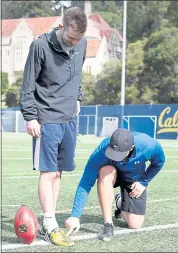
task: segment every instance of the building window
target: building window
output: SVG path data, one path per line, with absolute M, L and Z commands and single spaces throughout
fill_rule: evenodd
M 7 48 L 5 51 L 5 54 L 8 58 L 9 54 L 9 50 Z
M 91 73 L 91 66 L 86 66 L 86 71 L 87 73 Z
M 23 47 L 22 46 L 18 46 L 18 48 L 17 46 L 15 50 L 16 56 L 16 61 L 21 62 L 22 61 L 23 51 Z
M 26 44 L 26 36 L 18 36 L 17 39 L 18 39 L 18 43 L 21 44 Z

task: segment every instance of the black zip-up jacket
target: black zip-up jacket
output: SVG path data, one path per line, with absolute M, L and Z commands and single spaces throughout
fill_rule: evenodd
M 81 82 L 82 68 L 85 57 L 87 42 L 85 38 L 81 39 L 69 56 L 62 48 L 56 37 L 56 27 L 52 32 L 43 34 L 31 44 L 25 67 L 20 97 L 20 108 L 24 118 L 27 122 L 36 118 L 40 124 L 51 123 L 62 123 L 70 121 L 76 117 L 77 109 L 77 100 L 81 101 L 82 97 L 81 90 Z

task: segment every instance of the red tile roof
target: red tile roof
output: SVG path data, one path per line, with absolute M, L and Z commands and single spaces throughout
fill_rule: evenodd
M 95 22 L 99 25 L 100 28 L 107 29 L 111 29 L 111 28 L 108 23 L 104 20 L 102 16 L 96 13 L 97 14 L 91 14 L 89 17 L 89 19 L 93 20 Z
M 2 20 L 1 26 L 2 28 L 2 36 L 10 36 L 20 22 L 22 20 L 20 19 L 9 19 L 7 20 Z
M 102 18 L 102 16 L 96 13 L 97 14 L 92 14 L 89 16 L 89 20 L 90 19 L 95 22 L 95 26 L 100 30 L 100 34 L 102 37 L 105 36 L 107 40 L 108 38 L 109 40 L 109 38 L 113 31 L 117 31 L 118 32 L 118 36 L 120 41 L 123 41 L 123 39 L 119 32 L 115 29 L 111 28 L 109 24 Z
M 99 47 L 101 43 L 101 41 L 99 40 L 95 40 L 93 39 L 89 40 L 91 39 L 87 40 L 87 46 L 86 57 L 95 57 L 97 53 Z
M 59 18 L 58 16 L 54 16 L 52 17 L 48 17 L 28 18 L 24 18 L 30 28 L 32 29 L 34 36 L 37 36 L 51 29 L 53 25 L 57 18 Z M 99 29 L 102 37 L 105 36 L 107 40 L 110 36 L 115 29 L 111 28 L 107 22 L 98 14 L 91 14 L 88 18 L 95 22 L 95 27 Z M 2 20 L 2 36 L 10 36 L 11 34 L 15 29 L 21 20 L 22 19 L 10 19 L 6 20 Z M 119 40 L 121 40 L 122 42 L 123 39 L 119 32 L 118 33 Z
M 55 16 L 53 17 L 46 17 L 30 18 L 26 18 L 25 20 L 30 28 L 33 32 L 34 36 L 37 36 L 49 31 L 52 27 L 57 18 L 60 18 Z
M 52 17 L 47 17 L 29 18 L 24 18 L 29 27 L 33 32 L 33 36 L 37 36 L 51 29 L 54 23 L 58 17 L 56 16 Z M 10 36 L 12 32 L 16 29 L 17 25 L 20 23 L 21 19 L 8 19 L 6 20 L 2 20 L 2 36 Z

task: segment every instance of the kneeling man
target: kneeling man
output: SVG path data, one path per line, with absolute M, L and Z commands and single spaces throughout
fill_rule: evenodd
M 115 217 L 118 218 L 122 216 L 128 225 L 128 227 L 134 229 L 141 228 L 143 224 L 146 210 L 146 193 L 147 187 L 151 180 L 156 176 L 163 166 L 165 162 L 165 156 L 162 148 L 158 141 L 143 133 L 135 132 L 131 132 L 125 129 L 118 128 L 120 129 L 115 130 L 112 136 L 104 139 L 91 155 L 86 165 L 84 172 L 77 189 L 72 210 L 71 217 L 68 218 L 65 223 L 68 230 L 68 235 L 70 235 L 74 229 L 76 233 L 80 227 L 80 218 L 88 196 L 91 189 L 94 185 L 97 178 L 97 185 L 99 200 L 104 218 L 104 228 L 99 232 L 98 239 L 108 241 L 114 234 L 114 229 L 112 219 L 112 208 L 114 197 L 114 189 L 112 189 L 120 186 L 121 194 L 116 194 L 115 198 L 116 204 Z M 148 160 L 150 163 L 148 167 L 145 165 Z

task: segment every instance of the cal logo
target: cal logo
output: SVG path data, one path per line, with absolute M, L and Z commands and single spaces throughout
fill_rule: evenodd
M 171 111 L 171 108 L 170 107 L 166 107 L 161 113 L 158 119 L 158 125 L 160 128 L 157 132 L 157 134 L 169 132 L 178 132 L 178 109 L 173 116 L 174 117 L 168 117 Z

